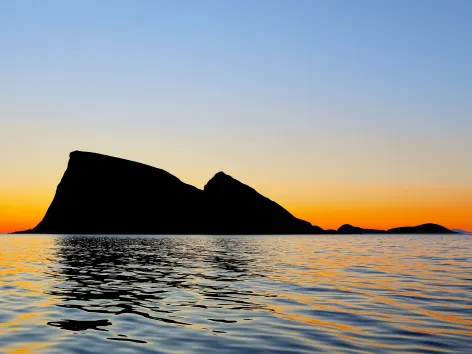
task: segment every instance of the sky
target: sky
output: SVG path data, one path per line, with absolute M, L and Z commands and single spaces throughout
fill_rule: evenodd
M 323 228 L 337 228 L 345 222 L 362 227 L 384 228 L 433 222 L 452 228 L 472 229 L 472 0 L 357 0 L 296 0 L 106 1 L 0 0 L 0 233 L 34 227 L 44 215 L 65 169 L 71 150 L 92 151 L 134 160 L 167 170 L 185 182 L 200 188 L 218 171 L 224 171 L 285 207 L 293 214 Z

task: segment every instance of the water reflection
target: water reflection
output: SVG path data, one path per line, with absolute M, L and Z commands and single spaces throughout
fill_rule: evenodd
M 81 331 L 89 329 L 104 331 L 107 331 L 99 327 L 105 326 L 109 326 L 113 324 L 106 320 L 84 321 L 66 320 L 65 321 L 51 322 L 46 323 L 51 326 L 58 327 L 62 329 L 73 331 Z
M 270 297 L 276 295 L 265 292 L 257 293 L 237 284 L 243 282 L 263 278 L 263 267 L 256 262 L 252 254 L 260 252 L 252 238 L 228 239 L 205 237 L 190 239 L 183 237 L 164 238 L 74 236 L 57 238 L 56 263 L 50 270 L 49 274 L 61 280 L 49 293 L 62 300 L 56 306 L 78 309 L 89 312 L 119 315 L 129 313 L 179 326 L 193 326 L 192 320 L 186 315 L 185 308 L 190 307 L 208 309 L 237 310 L 251 310 L 265 308 L 264 304 L 257 301 L 257 297 Z M 234 323 L 238 321 L 222 318 L 208 318 L 210 322 Z

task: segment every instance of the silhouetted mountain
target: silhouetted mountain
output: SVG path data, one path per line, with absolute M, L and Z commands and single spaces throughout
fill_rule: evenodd
M 384 230 L 370 229 L 366 229 L 350 225 L 351 224 L 343 224 L 337 231 L 338 234 L 374 234 L 385 233 L 385 231 Z
M 71 153 L 68 167 L 57 189 L 56 194 L 43 220 L 32 231 L 36 233 L 123 234 L 188 233 L 203 230 L 202 191 L 181 181 L 166 171 L 135 162 L 99 154 L 75 151 Z
M 388 233 L 403 234 L 445 234 L 454 233 L 454 232 L 440 225 L 435 224 L 431 223 L 426 223 L 428 224 L 424 224 L 416 226 L 402 227 L 394 228 L 387 230 Z
M 296 218 L 278 204 L 260 194 L 252 188 L 238 181 L 222 172 L 219 172 L 205 185 L 204 192 L 208 207 L 208 212 L 213 216 L 210 222 L 211 232 L 218 233 L 227 233 L 229 225 L 233 233 L 281 234 L 292 233 L 312 233 L 323 230 L 320 228 L 314 229 L 310 223 Z
M 136 162 L 94 153 L 76 151 L 71 153 L 67 169 L 58 187 L 54 198 L 42 221 L 33 230 L 24 232 L 41 233 L 108 234 L 195 234 L 210 233 L 233 234 L 280 234 L 321 233 L 322 229 L 302 220 L 296 218 L 278 204 L 263 196 L 250 187 L 221 172 L 215 175 L 206 185 L 204 191 L 184 183 L 166 171 Z

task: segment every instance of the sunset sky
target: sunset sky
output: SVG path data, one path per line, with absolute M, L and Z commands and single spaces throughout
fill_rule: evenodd
M 185 182 L 201 188 L 220 169 L 252 187 L 288 209 L 293 214 L 323 228 L 338 228 L 344 222 L 363 227 L 382 228 L 433 222 L 452 228 L 472 229 L 472 1 L 399 0 L 385 1 L 292 0 L 138 1 L 45 1 L 0 0 L 0 233 L 29 228 L 39 223 L 52 199 L 72 150 L 92 151 L 134 160 L 167 170 Z

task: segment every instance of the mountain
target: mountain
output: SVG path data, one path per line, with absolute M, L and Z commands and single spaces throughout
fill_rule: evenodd
M 203 199 L 202 191 L 181 181 L 166 171 L 135 162 L 99 154 L 75 151 L 71 153 L 67 169 L 57 188 L 55 196 L 42 221 L 32 231 L 36 233 L 52 233 L 105 234 L 109 233 L 128 234 L 185 233 L 203 230 L 202 212 L 200 207 Z
M 374 234 L 385 233 L 385 231 L 384 230 L 370 229 L 366 229 L 358 227 L 353 226 L 349 224 L 343 224 L 337 231 L 338 234 Z
M 236 180 L 223 172 L 219 172 L 205 185 L 204 190 L 208 211 L 213 217 L 209 226 L 214 233 L 225 233 L 230 224 L 233 233 L 246 233 L 250 230 L 251 233 L 263 234 L 309 233 L 322 232 L 322 229 L 316 230 L 310 223 L 296 218 L 282 207 L 273 201 L 263 196 L 252 188 Z
M 207 184 L 203 191 L 181 181 L 166 171 L 139 163 L 96 153 L 75 151 L 70 154 L 68 166 L 57 188 L 55 196 L 42 221 L 35 228 L 24 232 L 39 233 L 114 234 L 258 234 L 322 233 L 322 229 L 302 220 L 296 218 L 281 206 L 260 194 L 252 188 L 221 172 L 216 174 Z
M 387 233 L 400 234 L 445 234 L 454 233 L 454 232 L 440 225 L 435 224 L 431 223 L 419 225 L 418 226 L 400 227 L 394 228 L 387 230 Z

